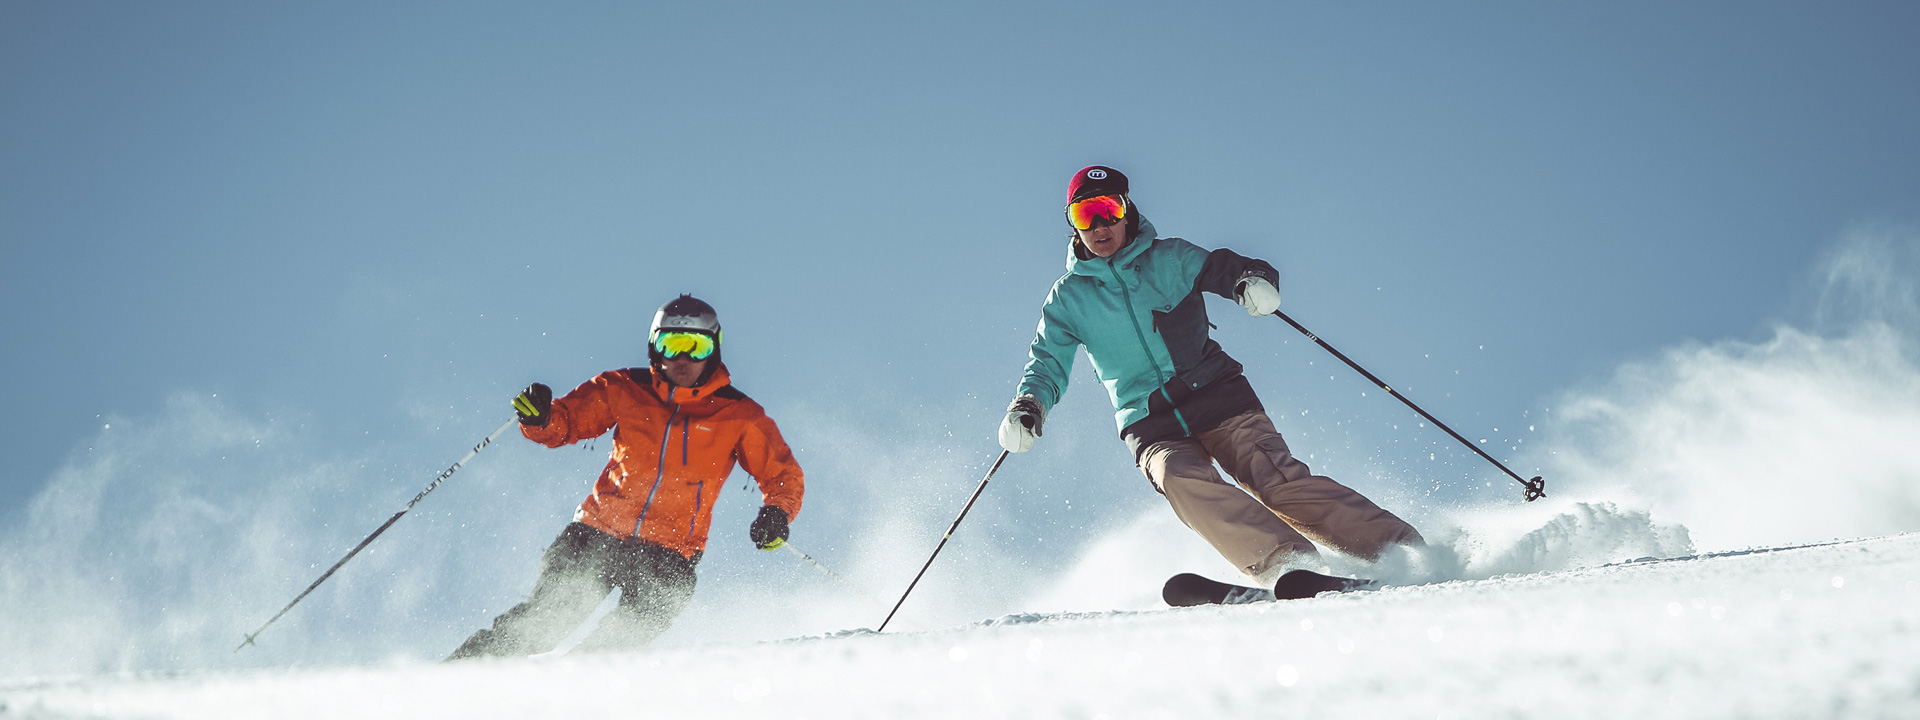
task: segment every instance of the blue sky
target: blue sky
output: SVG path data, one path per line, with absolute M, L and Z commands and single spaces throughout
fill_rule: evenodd
M 1136 204 L 1165 233 L 1267 259 L 1280 268 L 1286 311 L 1467 435 L 1510 439 L 1563 393 L 1678 343 L 1764 339 L 1773 323 L 1803 315 L 1813 267 L 1853 228 L 1920 226 L 1920 9 L 1909 3 L 1052 4 L 168 3 L 11 2 L 0 7 L 0 315 L 10 412 L 0 414 L 0 528 L 19 525 L 35 496 L 123 428 L 153 428 L 204 412 L 286 432 L 274 469 L 333 467 L 343 501 L 310 512 L 356 538 L 506 417 L 508 397 L 535 379 L 563 389 L 606 369 L 641 364 L 647 317 L 673 294 L 693 291 L 720 309 L 736 381 L 784 423 L 818 490 L 796 527 L 835 528 L 875 493 L 922 494 L 930 517 L 951 514 L 996 450 L 991 433 L 1017 380 L 1041 300 L 1065 259 L 1064 182 L 1084 164 L 1111 164 L 1132 176 Z M 1283 327 L 1210 300 L 1221 338 L 1303 455 L 1373 493 L 1430 485 L 1449 498 L 1477 493 L 1486 468 L 1434 441 L 1443 439 Z M 1005 480 L 1096 507 L 1093 520 L 1034 533 L 1069 543 L 1102 517 L 1157 502 L 1129 463 L 1084 362 L 1037 452 L 1007 466 Z M 600 462 L 583 454 L 517 448 L 504 464 L 552 478 L 526 536 L 550 538 Z M 958 481 L 882 490 L 881 470 L 938 462 Z M 186 453 L 161 468 L 117 467 L 116 478 L 193 477 L 221 454 Z

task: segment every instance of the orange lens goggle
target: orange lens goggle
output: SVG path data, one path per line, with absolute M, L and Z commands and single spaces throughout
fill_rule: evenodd
M 1126 203 L 1124 197 L 1116 195 L 1105 195 L 1086 199 L 1068 205 L 1066 211 L 1071 225 L 1078 230 L 1089 230 L 1095 227 L 1096 222 L 1103 225 L 1126 219 Z

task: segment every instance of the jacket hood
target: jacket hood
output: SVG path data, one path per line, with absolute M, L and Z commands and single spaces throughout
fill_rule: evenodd
M 1157 231 L 1151 222 L 1142 215 L 1139 219 L 1139 232 L 1127 245 L 1119 250 L 1111 259 L 1113 265 L 1126 265 L 1146 251 L 1157 237 Z M 1100 277 L 1106 274 L 1107 259 L 1094 257 L 1085 261 L 1079 258 L 1074 249 L 1078 244 L 1077 239 L 1069 242 L 1066 266 L 1070 273 L 1074 274 Z

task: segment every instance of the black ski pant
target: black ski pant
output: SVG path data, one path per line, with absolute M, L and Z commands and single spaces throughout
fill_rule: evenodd
M 542 557 L 540 575 L 527 599 L 494 620 L 491 628 L 478 630 L 446 659 L 451 660 L 487 656 L 524 656 L 552 650 L 593 613 L 615 587 L 622 592 L 617 606 L 577 648 L 583 651 L 610 651 L 640 648 L 665 631 L 694 595 L 696 561 L 672 549 L 641 541 L 620 539 L 578 521 L 568 524 Z

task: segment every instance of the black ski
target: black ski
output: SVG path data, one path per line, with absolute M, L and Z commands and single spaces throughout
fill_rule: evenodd
M 1181 573 L 1170 578 L 1163 587 L 1163 599 L 1169 606 L 1182 607 L 1212 604 L 1239 604 L 1253 602 L 1273 601 L 1275 597 L 1271 591 L 1250 587 L 1218 582 L 1193 573 Z
M 1329 576 L 1305 570 L 1293 570 L 1283 575 L 1271 590 L 1219 582 L 1191 573 L 1183 573 L 1170 578 L 1163 587 L 1163 599 L 1169 606 L 1182 607 L 1212 604 L 1240 604 L 1268 601 L 1311 598 L 1323 592 L 1341 592 L 1371 590 L 1380 586 L 1378 582 L 1370 580 Z
M 1293 570 L 1283 575 L 1276 583 L 1274 593 L 1277 599 L 1302 599 L 1314 597 L 1323 592 L 1342 592 L 1375 590 L 1381 585 L 1375 580 L 1329 576 L 1305 570 Z

